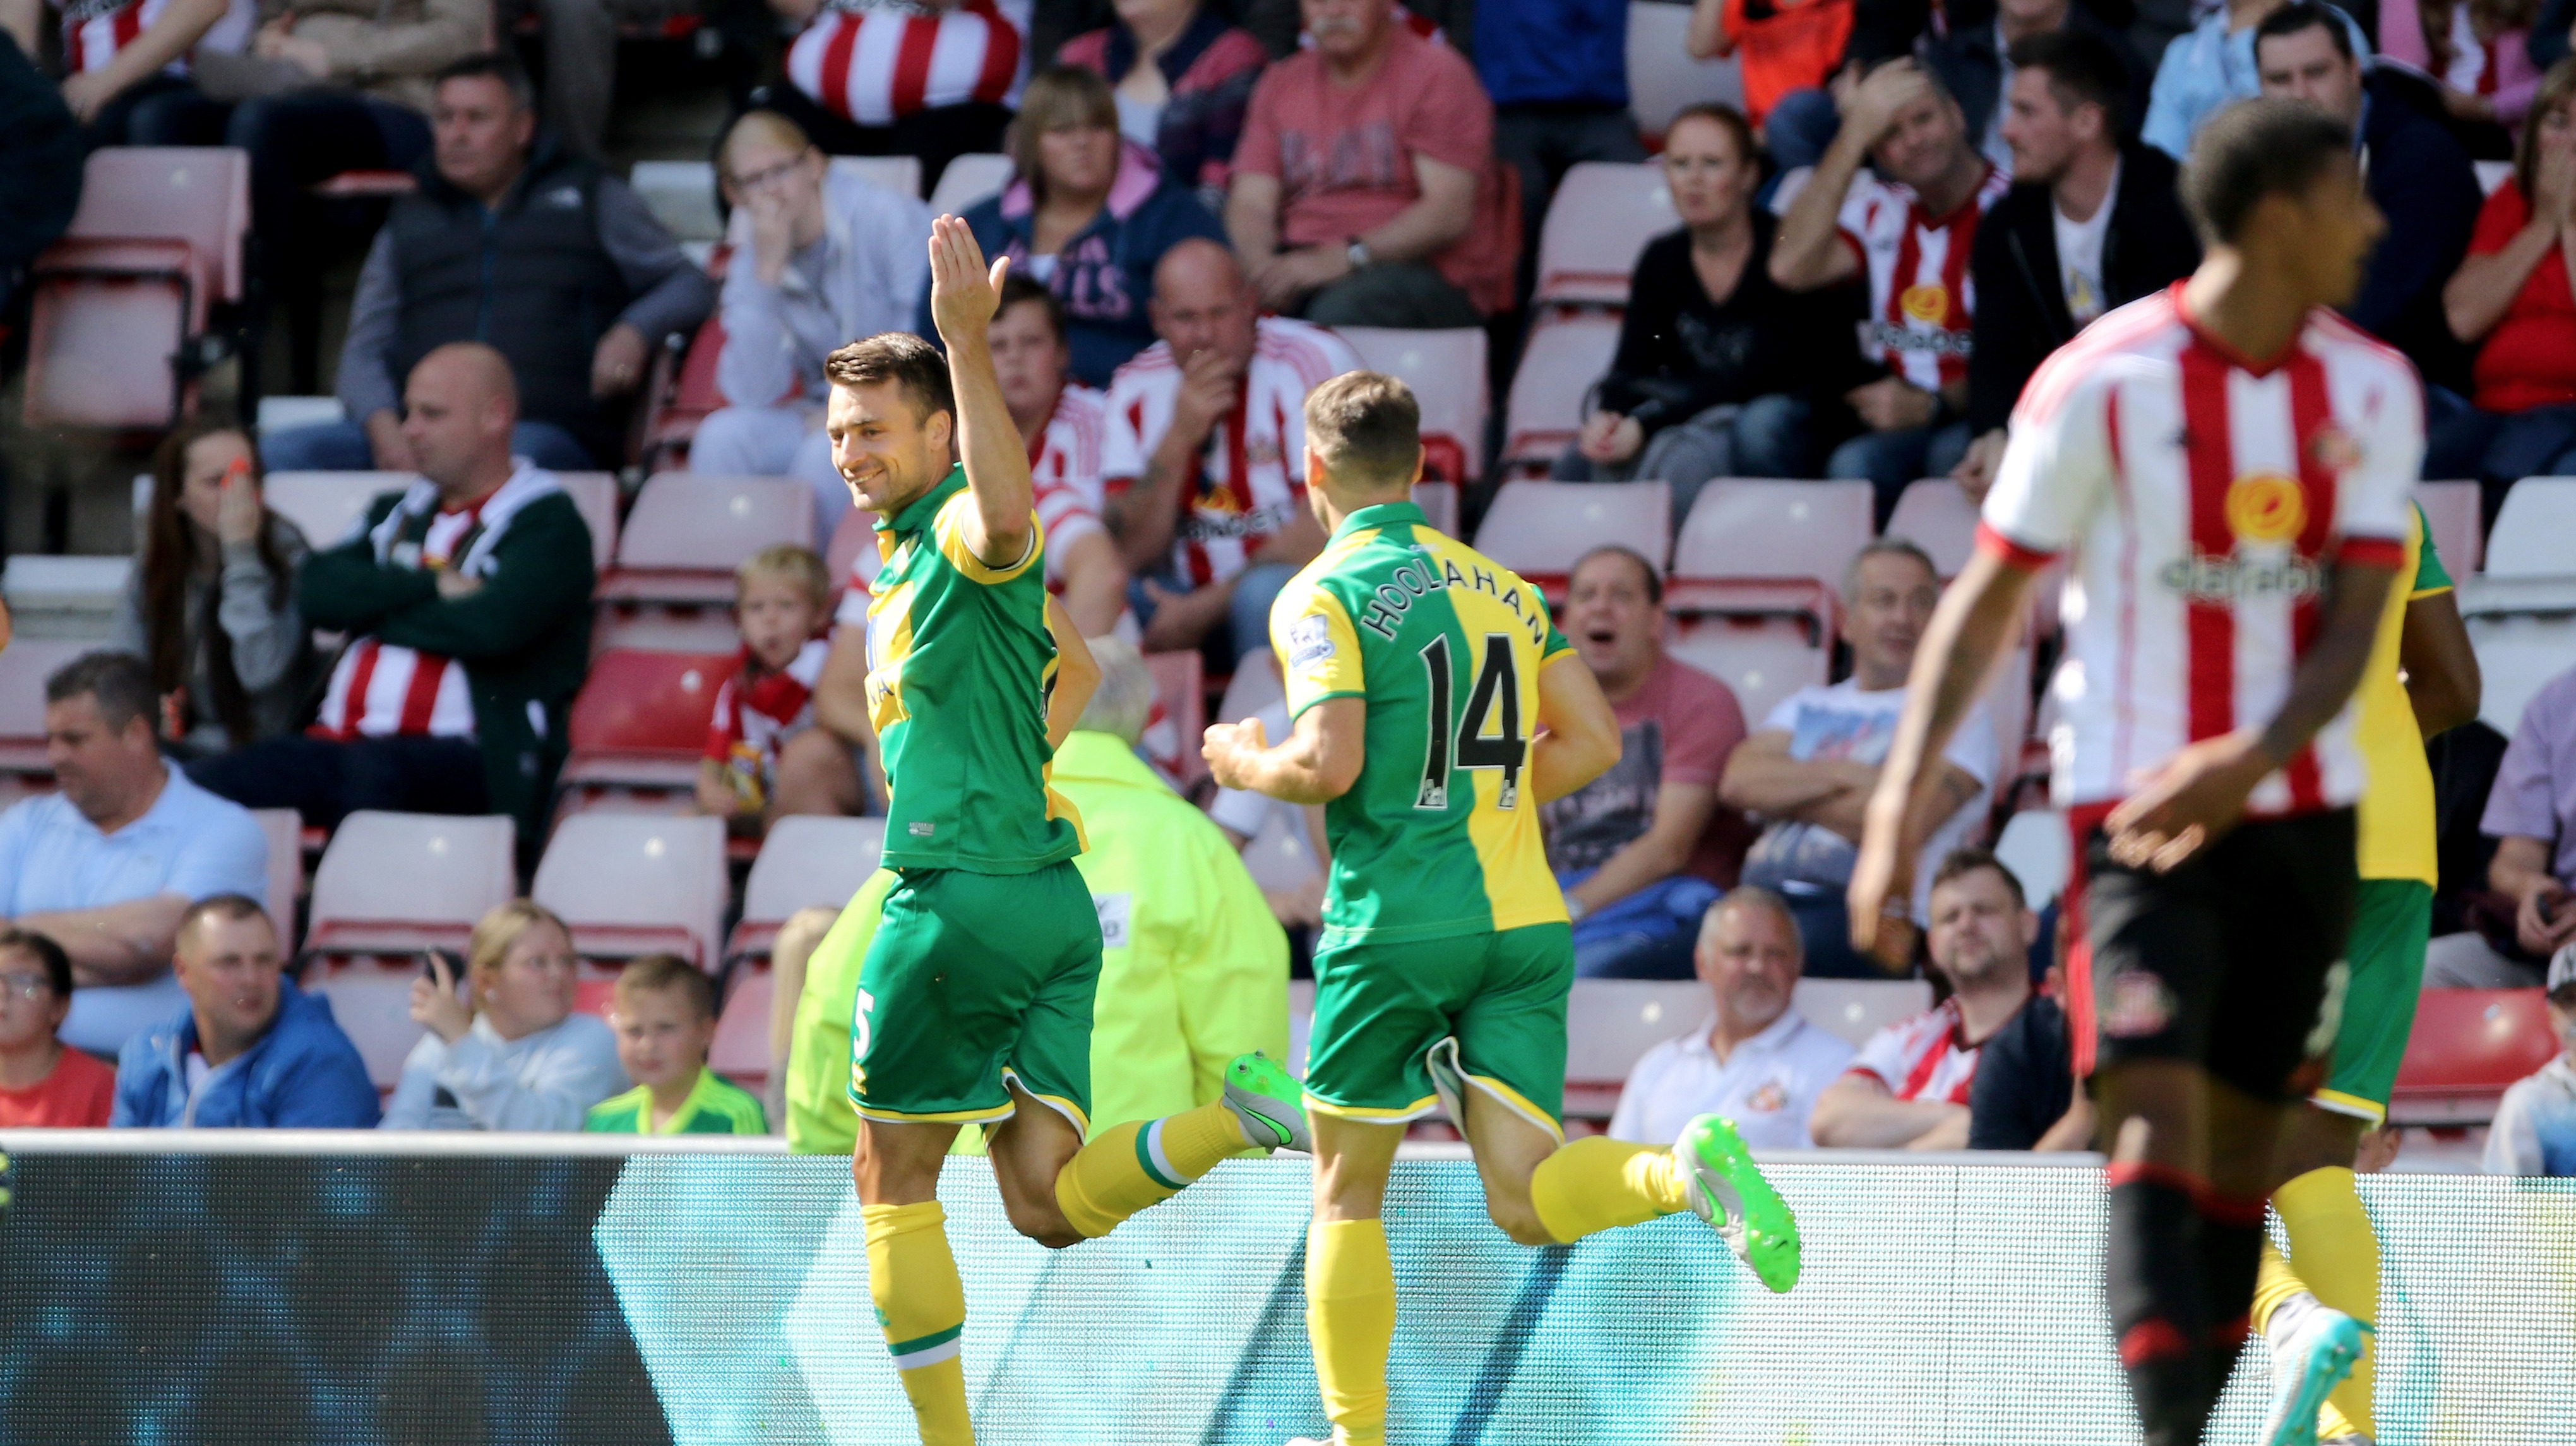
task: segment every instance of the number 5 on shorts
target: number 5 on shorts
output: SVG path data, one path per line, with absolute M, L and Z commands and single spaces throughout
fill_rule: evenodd
M 865 1081 L 864 1061 L 872 1036 L 872 1028 L 869 1016 L 876 1002 L 868 991 L 862 989 L 857 992 L 852 1024 L 852 1039 L 850 1077 L 850 1090 L 864 1093 Z

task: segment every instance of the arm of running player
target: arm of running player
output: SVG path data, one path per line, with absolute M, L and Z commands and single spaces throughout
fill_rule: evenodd
M 1050 751 L 1059 748 L 1083 712 L 1100 679 L 1100 670 L 1078 627 L 1058 600 L 1051 596 L 1047 599 L 1047 623 L 1058 650 L 1057 674 L 1048 705 L 1047 724 Z
M 1984 696 L 1988 680 L 2020 616 L 2038 562 L 1980 546 L 1940 600 L 1917 653 L 1909 681 L 1905 707 L 1868 804 L 1847 903 L 1855 948 L 1867 953 L 1874 947 L 1883 913 L 1890 909 L 1903 916 L 1912 893 L 1911 865 L 1932 825 L 1950 814 L 1942 809 L 1951 773 L 1960 772 L 1943 757 L 1956 729 Z
M 1623 744 L 1615 713 L 1592 673 L 1570 649 L 1551 656 L 1540 667 L 1538 682 L 1538 720 L 1543 730 L 1532 743 L 1530 771 L 1532 792 L 1542 805 L 1576 792 L 1619 762 Z
M 2455 592 L 2447 588 L 2410 599 L 2404 613 L 2399 660 L 2409 698 L 2423 736 L 2428 739 L 2477 717 L 2482 699 L 2482 673 L 2457 607 Z
M 1222 786 L 1257 792 L 1292 803 L 1317 806 L 1341 797 L 1355 784 L 1365 761 L 1366 699 L 1358 695 L 1329 697 L 1306 708 L 1296 717 L 1288 737 L 1275 745 L 1268 744 L 1259 718 L 1211 725 L 1205 732 L 1202 752 L 1216 781 Z
M 1007 256 L 987 264 L 967 224 L 952 216 L 935 219 L 930 243 L 932 315 L 947 353 L 957 408 L 958 452 L 976 506 L 964 518 L 964 541 L 972 554 L 990 568 L 1014 568 L 1027 559 L 1034 534 L 1034 495 L 1027 450 L 1003 398 L 989 348 L 988 332 L 1009 263 Z
M 1968 1106 L 1937 1101 L 1908 1101 L 1895 1099 L 1884 1083 L 1867 1073 L 1848 1072 L 1823 1090 L 1810 1121 L 1810 1134 L 1819 1147 L 1905 1149 L 1954 1118 L 1965 1120 Z M 1964 1148 L 1964 1136 L 1954 1148 Z
M 2275 717 L 2259 728 L 2248 727 L 2187 746 L 2113 811 L 2105 823 L 2114 857 L 2125 864 L 2169 871 L 2228 830 L 2240 818 L 2248 795 L 2263 778 L 2286 765 L 2348 702 L 2366 670 L 2380 615 L 2397 569 L 2375 556 L 2370 560 L 2345 559 L 2334 564 L 2322 626 L 2294 671 L 2289 693 Z

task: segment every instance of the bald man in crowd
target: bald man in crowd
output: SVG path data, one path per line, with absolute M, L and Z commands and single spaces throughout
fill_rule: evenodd
M 420 473 L 405 491 L 376 498 L 358 535 L 306 561 L 299 602 L 312 626 L 348 634 L 313 727 L 305 735 L 271 738 L 191 767 L 191 778 L 211 791 L 252 807 L 291 807 L 326 829 L 357 809 L 512 815 L 524 846 L 532 842 L 565 747 L 566 713 L 586 671 L 593 567 L 588 526 L 552 474 L 512 455 L 511 436 L 520 408 L 510 368 L 499 352 L 480 343 L 452 343 L 428 352 L 407 378 L 402 429 Z
M 1325 541 L 1305 502 L 1303 406 L 1308 392 L 1328 378 L 1360 367 L 1356 353 L 1331 331 L 1305 322 L 1260 314 L 1257 300 L 1235 256 L 1218 242 L 1194 238 L 1174 245 L 1158 263 L 1149 311 L 1159 340 L 1116 371 L 1109 387 L 1109 422 L 1104 454 L 1104 514 L 1132 577 L 1129 598 L 1149 652 L 1204 647 L 1213 665 L 1228 673 L 1246 652 L 1267 651 L 1269 604 L 1293 575 Z

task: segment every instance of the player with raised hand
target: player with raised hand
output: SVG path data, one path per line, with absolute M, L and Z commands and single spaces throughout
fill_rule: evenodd
M 1578 789 L 1618 760 L 1621 739 L 1612 708 L 1550 620 L 1539 590 L 1479 553 L 1431 529 L 1410 495 L 1422 467 L 1418 404 L 1400 380 L 1353 371 L 1319 385 L 1305 401 L 1307 498 L 1331 540 L 1273 604 L 1270 629 L 1286 682 L 1291 735 L 1270 745 L 1258 720 L 1209 727 L 1202 750 L 1219 784 L 1325 808 L 1333 865 L 1315 961 L 1317 993 L 1305 1094 L 1317 1160 L 1306 1268 L 1308 1322 L 1320 1390 L 1339 1446 L 1383 1446 L 1387 1434 L 1385 1366 L 1397 1311 L 1392 1266 L 1379 1214 L 1404 1124 L 1444 1106 L 1473 1148 L 1493 1220 L 1516 1242 L 1544 1246 L 1690 1209 L 1712 1222 L 1772 1290 L 1788 1290 L 1799 1271 L 1795 1223 L 1727 1120 L 1702 1115 L 1670 1150 L 1593 1137 L 1565 1143 L 1560 1123 L 1573 952 L 1567 913 L 1542 851 L 1537 806 Z
M 989 266 L 964 223 L 941 216 L 930 241 L 933 316 L 949 355 L 908 334 L 884 333 L 833 352 L 827 422 L 835 464 L 859 506 L 874 512 L 882 566 L 870 605 L 868 699 L 891 790 L 883 863 L 898 873 L 863 965 L 853 1021 L 849 1095 L 860 1120 L 852 1167 L 864 1214 L 870 1293 L 926 1446 L 965 1446 L 973 1440 L 958 1350 L 965 1303 L 935 1192 L 944 1158 L 961 1124 L 983 1126 L 1006 1215 L 1021 1233 L 1055 1248 L 1098 1236 L 1247 1148 L 1305 1147 L 1296 1082 L 1258 1055 L 1234 1061 L 1220 1101 L 1156 1121 L 1121 1123 L 1086 1145 L 1091 1023 L 1103 941 L 1090 895 L 1072 860 L 1082 847 L 1077 816 L 1046 784 L 1053 751 L 1082 710 L 1097 676 L 1079 635 L 1046 593 L 1028 457 L 1000 388 L 986 340 L 1008 260 Z
M 1916 658 L 1907 705 L 1871 803 L 1848 900 L 1857 947 L 1873 944 L 1883 906 L 1907 896 L 1906 871 L 1942 746 L 1979 697 L 2039 568 L 2070 552 L 2054 790 L 2074 829 L 2078 871 L 2068 891 L 2076 1068 L 2091 1077 L 2110 1159 L 2105 1294 L 2147 1446 L 2197 1443 L 2248 1329 L 2267 1199 L 2295 1167 L 2284 1144 L 2337 1034 L 2357 885 L 2355 805 L 2369 778 L 2352 707 L 2406 546 L 2409 492 L 2424 450 L 2420 383 L 2407 360 L 2337 317 L 2385 223 L 2366 196 L 2349 132 L 2319 110 L 2286 100 L 2249 100 L 2218 114 L 2198 134 L 2179 186 L 2207 250 L 2186 282 L 2108 314 L 2041 366 L 2020 400 L 1971 561 L 1942 600 Z M 2284 1361 L 2300 1390 L 2349 1368 L 2361 1334 L 2348 1320 Z M 2271 1446 L 2302 1439 L 2295 1411 L 2277 1416 Z

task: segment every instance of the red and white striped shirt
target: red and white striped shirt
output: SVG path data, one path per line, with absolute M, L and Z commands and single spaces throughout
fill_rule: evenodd
M 1325 380 L 1361 366 L 1356 353 L 1332 331 L 1300 321 L 1265 316 L 1257 322 L 1255 353 L 1239 384 L 1237 405 L 1210 432 L 1195 489 L 1184 485 L 1174 543 L 1174 571 L 1193 588 L 1225 580 L 1241 570 L 1265 540 L 1289 524 L 1305 505 L 1303 407 L 1308 392 Z M 1183 374 L 1166 344 L 1158 342 L 1118 369 L 1110 382 L 1105 491 L 1116 494 L 1144 476 L 1148 460 L 1170 425 Z
M 2323 590 L 2338 559 L 2400 566 L 2424 439 L 2420 382 L 2405 357 L 2321 308 L 2279 360 L 2254 367 L 2189 321 L 2179 285 L 2109 313 L 2042 365 L 2024 391 L 1979 531 L 1980 547 L 2028 567 L 2072 548 L 2062 613 L 2067 650 L 2053 685 L 2061 716 L 2052 738 L 2056 801 L 2069 807 L 2114 801 L 2188 744 L 2267 723 L 2286 701 L 2295 669 L 2321 621 Z M 2252 792 L 2249 813 L 2275 817 L 2350 804 L 2359 799 L 2366 777 L 2349 704 L 2301 753 Z
M 1069 383 L 1061 391 L 1054 408 L 1031 453 L 1036 512 L 1047 544 L 1044 567 L 1049 588 L 1060 589 L 1063 581 L 1061 560 L 1065 546 L 1086 535 L 1105 531 L 1100 519 L 1108 414 L 1105 393 Z
M 735 769 L 735 789 L 749 807 L 761 807 L 774 788 L 779 750 L 784 742 L 814 725 L 811 695 L 829 652 L 828 642 L 809 638 L 784 669 L 754 676 L 748 649 L 739 657 L 735 671 L 720 687 L 712 713 L 704 757 Z
M 420 736 L 473 738 L 476 730 L 466 668 L 443 656 L 382 642 L 371 636 L 352 641 L 335 664 L 312 735 L 345 741 L 361 737 Z M 553 476 L 521 461 L 516 472 L 501 488 L 466 508 L 440 509 L 436 488 L 425 480 L 415 481 L 399 503 L 368 532 L 379 564 L 413 570 L 453 570 L 480 577 L 490 572 L 493 548 L 517 511 L 531 501 L 561 491 Z
M 1898 1100 L 1968 1104 L 1980 1049 L 1964 1041 L 1962 1020 L 1955 999 L 1949 999 L 1932 1009 L 1876 1031 L 1865 1043 L 1845 1072 L 1879 1080 Z
M 66 71 L 80 73 L 102 69 L 158 21 L 167 9 L 170 0 L 69 0 L 56 6 L 60 13 Z M 256 0 L 232 0 L 225 15 L 192 46 L 234 53 L 246 48 L 256 23 Z M 188 70 L 189 52 L 184 52 L 164 68 L 166 73 L 184 75 Z
M 1026 72 L 1024 39 L 1030 24 L 1031 0 L 957 0 L 946 8 L 895 0 L 833 0 L 790 45 L 785 69 L 791 83 L 826 109 L 862 126 L 881 126 L 924 110 L 978 101 L 1015 107 Z
M 1965 379 L 1975 304 L 1971 260 L 1976 230 L 1985 211 L 2009 189 L 2010 177 L 1991 166 L 1970 200 L 1941 218 L 1923 215 L 1913 190 L 1861 173 L 1847 192 L 1839 219 L 1842 236 L 1869 277 L 1872 316 L 1862 327 L 1862 351 L 1917 387 L 1928 390 Z

